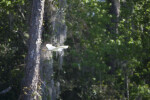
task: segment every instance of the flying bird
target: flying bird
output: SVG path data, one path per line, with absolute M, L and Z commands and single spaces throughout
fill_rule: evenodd
M 53 51 L 62 51 L 63 49 L 67 49 L 69 47 L 67 46 L 60 46 L 56 47 L 51 44 L 46 44 L 46 48 L 47 46 L 48 50 Z

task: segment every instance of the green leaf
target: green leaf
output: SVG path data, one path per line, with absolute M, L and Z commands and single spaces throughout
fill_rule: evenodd
M 11 5 L 11 1 L 7 1 L 6 4 L 7 6 Z

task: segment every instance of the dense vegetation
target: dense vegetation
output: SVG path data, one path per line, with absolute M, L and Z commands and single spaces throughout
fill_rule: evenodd
M 122 0 L 118 3 L 120 3 L 119 14 L 119 18 L 114 14 L 112 10 L 113 9 L 111 0 L 107 0 L 103 3 L 102 0 L 67 0 L 66 17 L 66 23 L 68 28 L 67 35 L 67 39 L 65 44 L 69 45 L 69 49 L 65 51 L 65 55 L 63 65 L 63 70 L 60 71 L 58 68 L 54 67 L 54 72 L 55 79 L 61 81 L 61 91 L 59 99 L 68 100 L 120 100 L 124 99 L 131 100 L 150 100 L 150 0 Z M 0 3 L 0 72 L 0 92 L 8 87 L 13 87 L 9 92 L 2 94 L 0 93 L 0 100 L 17 100 L 19 96 L 21 89 L 21 81 L 24 75 L 24 70 L 28 45 L 28 32 L 31 12 L 31 8 L 32 2 L 28 0 L 2 0 Z M 43 41 L 51 36 L 44 33 L 51 31 L 46 27 L 51 23 L 45 23 L 48 21 L 44 21 L 43 30 L 44 28 Z M 51 2 L 57 7 L 58 0 Z

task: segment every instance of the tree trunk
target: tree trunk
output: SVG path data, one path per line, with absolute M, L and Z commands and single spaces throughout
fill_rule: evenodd
M 59 75 L 56 75 L 55 77 L 55 72 L 60 71 L 62 68 L 63 58 L 64 52 L 56 52 L 56 59 L 58 55 L 59 65 L 58 63 L 59 69 L 55 68 L 57 67 L 55 63 L 53 65 L 53 52 L 49 51 L 45 50 L 47 51 L 41 51 L 41 70 L 41 86 L 42 100 L 57 100 L 55 99 L 59 98 L 60 90 L 60 81 L 59 83 L 60 78 Z M 47 23 L 46 27 L 44 27 L 46 32 L 46 34 L 51 36 L 48 41 L 44 44 L 43 45 L 42 49 L 47 49 L 45 46 L 46 43 L 48 42 L 52 44 L 57 46 L 62 45 L 63 45 L 66 39 L 67 28 L 65 22 L 65 14 L 66 4 L 66 0 L 58 0 L 58 7 L 55 6 L 55 0 L 48 0 L 50 1 L 46 1 L 45 6 L 45 14 L 44 18 Z M 45 33 L 44 31 L 43 33 Z
M 118 25 L 120 13 L 120 0 L 108 0 L 108 3 L 111 3 L 111 6 L 109 11 L 111 12 L 109 13 L 113 15 L 113 18 L 111 19 L 113 26 L 109 27 L 110 28 L 110 32 L 113 33 L 118 34 Z
M 107 28 L 108 32 L 112 33 L 113 35 L 114 33 L 113 38 L 114 39 L 116 40 L 117 36 L 117 34 L 119 34 L 118 30 L 118 26 L 120 13 L 120 0 L 107 0 L 107 3 L 112 5 L 110 6 L 109 11 L 109 15 L 110 13 L 113 17 L 111 18 L 111 22 L 110 26 L 109 24 Z M 116 54 L 114 55 L 115 54 L 110 55 L 110 61 L 108 63 L 109 66 L 111 66 L 111 69 L 109 73 L 112 74 L 114 74 L 115 71 L 118 63 L 119 63 L 119 59 L 117 59 L 117 47 L 116 50 Z
M 126 93 L 125 94 L 126 100 L 129 100 L 129 79 L 127 74 L 128 72 L 126 70 L 125 75 L 125 87 Z
M 27 58 L 27 62 L 25 70 L 25 78 L 24 78 L 22 91 L 23 91 L 22 95 L 20 96 L 20 100 L 38 100 L 38 97 L 39 95 L 37 91 L 38 91 L 39 72 L 40 62 L 40 54 L 41 38 L 42 30 L 43 18 L 44 8 L 44 4 L 45 0 L 33 0 L 32 12 L 30 26 L 31 24 L 29 34 L 30 34 L 29 43 L 28 53 Z

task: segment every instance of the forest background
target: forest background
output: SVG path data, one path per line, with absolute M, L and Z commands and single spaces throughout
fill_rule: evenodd
M 54 99 L 62 100 L 150 100 L 150 0 L 77 0 L 61 0 L 66 4 L 63 8 L 63 18 L 60 22 L 67 27 L 66 38 L 64 44 L 69 46 L 68 50 L 64 50 L 63 63 L 59 63 L 62 62 L 54 51 L 52 59 L 53 57 L 52 76 L 45 76 L 50 78 L 50 80 L 54 80 L 54 86 L 60 83 L 58 92 L 47 97 L 42 100 L 56 100 Z M 32 0 L 1 0 L 0 3 L 0 100 L 17 100 L 22 92 L 22 81 L 24 76 L 27 61 L 27 52 L 29 52 L 29 32 L 31 20 L 31 15 L 33 6 Z M 42 44 L 41 48 L 45 46 L 45 43 L 51 43 L 51 39 L 54 35 L 52 31 L 53 23 L 48 19 L 52 19 L 55 12 L 60 11 L 60 0 L 49 0 L 45 0 L 44 16 L 43 20 Z M 53 99 L 50 97 L 56 97 Z M 54 91 L 56 88 L 51 90 Z M 42 96 L 38 98 L 43 98 Z

